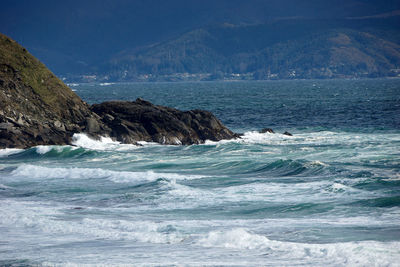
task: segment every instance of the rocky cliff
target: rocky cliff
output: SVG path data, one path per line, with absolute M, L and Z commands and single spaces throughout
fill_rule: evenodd
M 135 102 L 126 102 L 118 101 L 98 104 L 91 107 L 83 101 L 70 89 L 24 48 L 6 36 L 0 34 L 0 148 L 14 147 L 23 148 L 39 145 L 56 145 L 69 144 L 74 133 L 84 132 L 94 137 L 101 135 L 110 136 L 119 141 L 126 143 L 135 143 L 139 141 L 152 141 L 164 144 L 188 144 L 203 143 L 206 139 L 217 140 L 233 138 L 237 136 L 224 126 L 210 112 L 197 110 L 184 112 L 166 107 L 156 106 L 146 101 L 140 99 Z
M 0 148 L 9 147 L 27 147 L 37 145 L 68 144 L 73 133 L 87 131 L 91 121 L 98 121 L 97 116 L 90 111 L 89 106 L 85 103 L 70 89 L 24 48 L 11 39 L 0 33 Z

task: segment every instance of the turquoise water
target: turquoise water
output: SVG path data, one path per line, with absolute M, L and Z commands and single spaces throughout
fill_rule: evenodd
M 129 264 L 137 266 L 258 266 L 262 265 L 289 266 L 297 265 L 318 266 L 399 266 L 400 244 L 400 80 L 333 80 L 328 81 L 218 82 L 191 83 L 85 84 L 71 86 L 86 102 L 93 103 L 112 99 L 131 100 L 141 97 L 154 103 L 184 109 L 206 109 L 215 113 L 222 122 L 235 131 L 245 133 L 243 139 L 188 146 L 165 146 L 146 142 L 141 147 L 119 144 L 106 138 L 96 142 L 81 134 L 74 135 L 74 146 L 43 146 L 22 150 L 0 149 L 0 265 L 113 265 Z M 260 134 L 255 131 L 267 127 L 273 128 L 277 134 Z M 281 135 L 288 130 L 293 136 Z

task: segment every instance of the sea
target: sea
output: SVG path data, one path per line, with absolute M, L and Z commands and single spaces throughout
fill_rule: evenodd
M 0 149 L 0 266 L 299 266 L 400 266 L 400 79 L 366 79 L 362 80 L 312 80 L 156 83 L 108 83 L 72 84 L 71 88 L 89 104 L 112 100 L 134 101 L 139 97 L 158 105 L 164 105 L 182 110 L 203 109 L 211 111 L 229 128 L 244 135 L 241 139 L 206 142 L 200 145 L 180 146 L 141 142 L 141 146 L 118 143 L 106 137 L 94 141 L 82 133 L 75 134 L 71 146 L 39 146 L 26 149 Z M 258 133 L 263 128 L 272 128 L 276 133 Z

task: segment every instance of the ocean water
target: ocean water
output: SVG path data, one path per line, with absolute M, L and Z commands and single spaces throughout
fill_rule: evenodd
M 72 87 L 88 104 L 114 99 L 131 100 L 141 97 L 157 104 L 183 109 L 206 109 L 212 111 L 229 129 L 246 134 L 242 139 L 187 146 L 166 146 L 150 143 L 137 146 L 120 144 L 107 138 L 95 142 L 82 134 L 76 134 L 72 146 L 40 146 L 24 150 L 14 149 L 0 150 L 0 265 L 25 266 L 33 265 L 54 266 L 96 265 L 173 266 L 400 266 L 400 80 L 367 80 L 165 83 L 101 84 L 79 84 Z M 256 131 L 268 127 L 278 132 L 261 134 Z M 294 136 L 282 135 L 287 130 Z

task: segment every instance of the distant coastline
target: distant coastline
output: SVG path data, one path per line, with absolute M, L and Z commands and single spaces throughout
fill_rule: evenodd
M 297 81 L 340 80 L 368 80 L 391 79 L 400 79 L 400 74 L 394 76 L 372 77 L 351 77 L 353 76 L 345 77 L 317 78 L 293 78 L 271 79 L 256 79 L 252 78 L 248 75 L 235 76 L 229 75 L 221 79 L 202 79 L 207 76 L 212 74 L 197 75 L 179 76 L 181 75 L 173 76 L 176 78 L 171 78 L 171 76 L 155 76 L 151 78 L 142 78 L 134 80 L 121 80 L 123 81 L 114 80 L 105 82 L 104 77 L 92 78 L 94 77 L 88 79 L 83 76 L 73 76 L 60 74 L 57 76 L 64 81 L 68 87 L 72 87 L 77 86 L 80 84 L 91 84 L 103 86 L 107 86 L 119 83 L 144 83 L 173 82 L 171 83 L 180 82 L 257 82 L 280 81 Z

